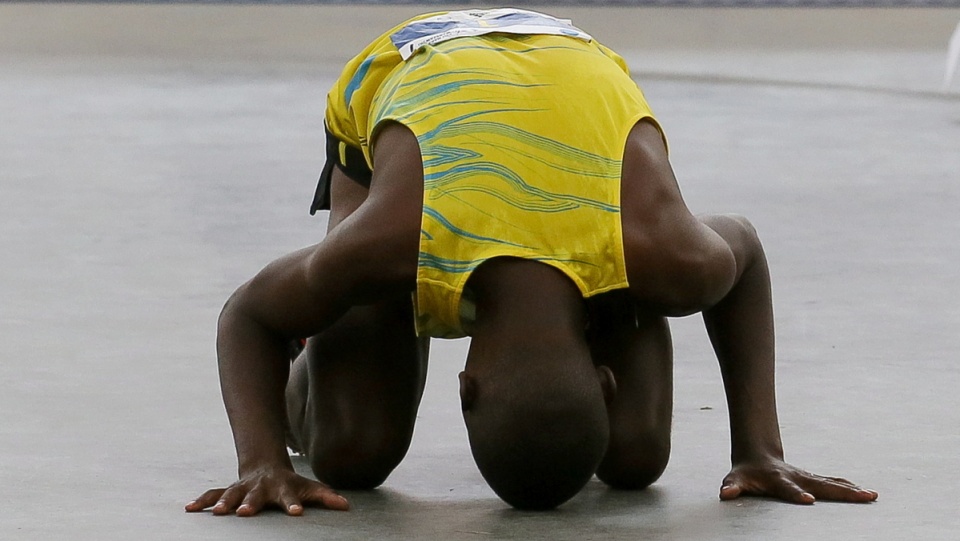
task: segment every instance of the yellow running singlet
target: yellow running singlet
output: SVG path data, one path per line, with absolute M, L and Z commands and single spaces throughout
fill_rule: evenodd
M 639 120 L 653 115 L 620 56 L 592 40 L 561 35 L 490 33 L 425 44 L 404 62 L 390 38 L 410 22 L 389 31 L 351 62 L 328 98 L 327 128 L 342 141 L 360 147 L 372 166 L 370 145 L 377 127 L 390 120 L 405 124 L 418 138 L 424 169 L 424 197 L 416 296 L 417 333 L 441 337 L 464 336 L 460 302 L 467 279 L 481 263 L 495 257 L 516 257 L 540 261 L 564 272 L 586 297 L 627 287 L 620 214 L 621 163 L 627 134 Z

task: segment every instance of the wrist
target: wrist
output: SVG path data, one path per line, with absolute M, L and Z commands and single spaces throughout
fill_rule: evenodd
M 756 463 L 774 461 L 784 461 L 784 455 L 782 445 L 777 442 L 776 444 L 762 445 L 736 445 L 731 448 L 731 463 L 735 465 L 745 463 Z
M 241 478 L 256 472 L 260 471 L 293 470 L 293 466 L 289 456 L 284 448 L 284 453 L 275 453 L 238 458 L 238 474 Z

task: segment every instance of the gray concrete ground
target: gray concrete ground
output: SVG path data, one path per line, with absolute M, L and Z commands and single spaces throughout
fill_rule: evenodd
M 820 503 L 809 509 L 754 498 L 721 504 L 716 495 L 728 465 L 728 436 L 720 378 L 698 317 L 674 322 L 677 356 L 674 452 L 669 470 L 652 489 L 638 493 L 608 491 L 596 482 L 558 511 L 540 514 L 511 511 L 484 485 L 470 457 L 455 394 L 466 341 L 436 342 L 417 433 L 406 460 L 380 491 L 347 494 L 355 507 L 348 514 L 311 510 L 296 520 L 273 512 L 252 520 L 183 514 L 182 505 L 210 486 L 226 484 L 236 476 L 232 445 L 218 390 L 213 346 L 217 313 L 232 289 L 274 257 L 321 238 L 324 219 L 306 214 L 321 161 L 323 97 L 341 62 L 374 33 L 417 8 L 55 6 L 0 4 L 0 502 L 0 539 L 838 539 L 956 539 L 960 522 L 956 491 L 960 483 L 960 308 L 960 220 L 960 98 L 938 93 L 946 40 L 960 10 L 840 11 L 575 10 L 575 20 L 629 57 L 671 140 L 673 160 L 689 203 L 697 212 L 730 211 L 751 215 L 765 240 L 774 275 L 780 359 L 777 388 L 788 460 L 821 473 L 843 475 L 881 493 L 878 503 L 861 506 Z

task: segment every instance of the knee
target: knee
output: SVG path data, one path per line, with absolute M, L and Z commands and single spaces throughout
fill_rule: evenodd
M 669 436 L 658 435 L 639 435 L 629 438 L 615 438 L 611 440 L 606 456 L 597 471 L 597 477 L 612 488 L 637 490 L 645 488 L 655 482 L 663 473 L 669 460 L 670 450 Z
M 318 479 L 336 489 L 353 490 L 373 489 L 382 484 L 401 461 L 409 448 L 412 432 L 386 429 L 373 429 L 368 426 L 359 426 L 352 430 L 341 431 L 335 435 L 328 432 L 310 446 L 308 453 L 312 470 Z

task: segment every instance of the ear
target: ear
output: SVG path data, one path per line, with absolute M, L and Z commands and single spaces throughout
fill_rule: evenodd
M 606 405 L 609 406 L 613 401 L 617 392 L 617 386 L 615 378 L 611 370 L 605 366 L 598 366 L 596 369 L 598 377 L 604 397 Z
M 476 383 L 474 379 L 464 371 L 459 372 L 461 408 L 463 412 L 469 411 L 474 402 L 476 395 Z

